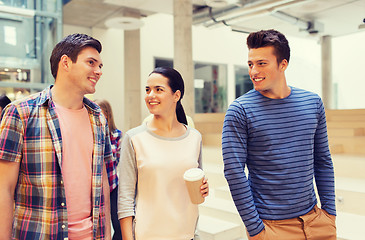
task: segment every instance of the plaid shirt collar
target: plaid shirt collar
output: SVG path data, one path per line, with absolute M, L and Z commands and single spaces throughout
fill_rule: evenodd
M 50 86 L 43 91 L 42 91 L 40 96 L 38 105 L 40 106 L 43 105 L 48 105 L 53 108 L 54 108 L 54 104 L 52 99 L 52 95 L 51 88 L 55 85 L 50 85 Z M 93 102 L 88 99 L 89 98 L 84 97 L 83 100 L 84 105 L 90 110 L 93 111 L 96 116 L 98 116 L 101 114 L 101 110 L 100 107 Z

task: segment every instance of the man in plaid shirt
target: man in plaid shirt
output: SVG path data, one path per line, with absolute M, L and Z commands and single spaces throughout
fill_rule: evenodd
M 85 34 L 72 34 L 60 41 L 54 48 L 50 59 L 52 74 L 55 79 L 55 84 L 38 93 L 31 95 L 25 99 L 12 102 L 3 110 L 0 125 L 0 239 L 110 239 L 109 185 L 105 165 L 112 161 L 112 154 L 107 123 L 98 106 L 83 96 L 87 94 L 95 93 L 95 86 L 101 75 L 102 61 L 100 55 L 102 46 L 99 41 Z

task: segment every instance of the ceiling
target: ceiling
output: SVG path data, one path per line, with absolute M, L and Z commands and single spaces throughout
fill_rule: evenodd
M 205 26 L 209 28 L 224 27 L 228 27 L 235 31 L 249 32 L 264 29 L 274 28 L 288 35 L 300 37 L 308 37 L 328 35 L 336 37 L 350 34 L 365 30 L 365 0 L 192 0 L 193 8 L 193 24 Z M 162 13 L 173 14 L 173 0 L 72 0 L 64 5 L 63 18 L 64 23 L 67 24 L 89 27 L 107 27 L 105 22 L 111 18 L 122 17 L 129 17 L 140 18 L 143 22 L 143 18 L 156 13 Z M 124 22 L 120 25 L 123 29 L 128 22 Z

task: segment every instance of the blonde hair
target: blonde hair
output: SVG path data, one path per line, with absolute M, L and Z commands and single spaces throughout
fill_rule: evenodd
M 109 130 L 110 134 L 111 133 L 117 129 L 115 124 L 112 109 L 110 104 L 107 100 L 103 99 L 98 99 L 93 101 L 98 104 L 102 110 L 108 122 Z

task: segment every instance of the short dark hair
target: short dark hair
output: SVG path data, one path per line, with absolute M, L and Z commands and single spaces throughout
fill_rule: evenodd
M 72 61 L 72 62 L 76 62 L 80 51 L 87 47 L 91 47 L 96 49 L 100 53 L 102 50 L 102 46 L 100 42 L 96 39 L 92 37 L 85 34 L 76 33 L 67 36 L 57 43 L 53 50 L 50 58 L 51 72 L 54 78 L 56 79 L 58 70 L 58 65 L 60 60 L 63 55 L 67 55 Z
M 290 49 L 288 41 L 284 35 L 278 31 L 273 29 L 268 29 L 270 30 L 263 30 L 256 32 L 250 33 L 248 37 L 247 38 L 247 45 L 249 49 L 253 49 L 265 47 L 269 46 L 273 46 L 274 48 L 274 55 L 276 56 L 278 64 L 279 64 L 283 61 L 282 60 L 286 59 L 289 64 L 290 54 Z
M 181 94 L 179 101 L 177 102 L 176 109 L 177 120 L 181 123 L 186 124 L 187 126 L 187 121 L 185 112 L 181 103 L 181 99 L 183 98 L 185 88 L 183 79 L 180 73 L 176 70 L 172 68 L 168 67 L 156 67 L 150 74 L 150 75 L 154 73 L 160 74 L 168 79 L 168 84 L 171 89 L 174 93 L 178 90 L 182 93 Z

